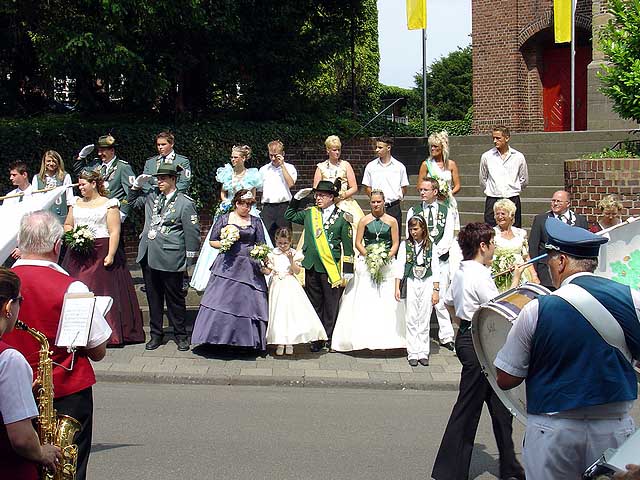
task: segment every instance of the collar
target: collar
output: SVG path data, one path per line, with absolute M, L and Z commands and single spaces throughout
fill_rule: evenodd
M 114 155 L 114 156 L 110 161 L 105 164 L 106 163 L 102 163 L 102 165 L 106 165 L 108 171 L 114 163 L 115 162 L 117 161 L 117 155 Z
M 436 211 L 438 208 L 438 204 L 437 200 L 435 200 L 430 203 L 426 203 L 425 201 L 422 202 L 423 206 L 423 210 L 427 210 L 428 208 L 432 206 L 435 207 Z
M 170 158 L 175 155 L 175 151 L 172 149 L 168 154 L 164 155 L 159 154 L 158 156 L 160 159 L 165 158 Z
M 177 188 L 170 193 L 165 195 L 166 199 L 167 203 L 168 202 L 174 197 L 177 192 Z
M 572 280 L 581 276 L 595 276 L 593 273 L 589 272 L 577 272 L 566 278 L 562 281 L 560 287 L 564 286 L 572 281 Z
M 392 156 L 391 156 L 388 163 L 383 163 L 381 158 L 379 157 L 376 159 L 378 163 L 380 166 L 387 167 L 398 161 Z
M 27 259 L 19 259 L 15 262 L 14 266 L 38 266 L 51 268 L 65 275 L 69 275 L 67 271 L 66 271 L 56 263 L 47 260 Z
M 497 147 L 494 146 L 492 150 L 493 150 L 494 154 L 500 156 L 502 155 L 497 148 Z M 507 156 L 508 155 L 510 155 L 514 153 L 514 149 L 510 146 L 508 146 Z
M 23 190 L 22 190 L 18 187 L 17 187 L 10 193 L 30 193 L 33 187 L 31 183 L 28 183 L 27 187 Z
M 336 207 L 335 204 L 332 204 L 332 205 L 326 208 L 321 210 L 323 217 L 332 214 Z

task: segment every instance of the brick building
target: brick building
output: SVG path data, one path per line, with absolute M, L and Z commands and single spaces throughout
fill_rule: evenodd
M 525 132 L 570 130 L 570 44 L 555 44 L 553 36 L 553 0 L 472 0 L 473 90 L 474 108 L 473 129 L 475 133 L 484 133 L 496 124 L 505 124 L 515 131 Z M 576 130 L 598 130 L 635 127 L 632 123 L 621 120 L 612 112 L 610 102 L 598 91 L 599 83 L 596 73 L 604 61 L 604 56 L 590 39 L 597 38 L 597 29 L 608 21 L 607 0 L 578 0 L 576 15 Z

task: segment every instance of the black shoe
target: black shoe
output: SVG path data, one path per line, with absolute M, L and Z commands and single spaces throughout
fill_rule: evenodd
M 448 342 L 446 343 L 440 343 L 440 345 L 449 350 L 453 352 L 454 350 L 455 352 L 455 346 L 454 342 Z
M 154 350 L 163 345 L 163 341 L 161 337 L 152 337 L 150 341 L 146 343 L 145 348 L 147 350 Z
M 310 343 L 310 351 L 314 353 L 320 352 L 323 348 L 324 346 L 324 342 L 322 341 L 315 341 Z
M 182 338 L 176 340 L 177 348 L 178 351 L 187 351 L 190 349 L 190 345 L 188 340 L 184 338 Z
M 417 361 L 423 366 L 429 366 L 429 359 L 427 358 L 422 358 Z
M 408 362 L 411 367 L 417 367 L 418 365 L 418 360 L 414 359 L 409 359 Z

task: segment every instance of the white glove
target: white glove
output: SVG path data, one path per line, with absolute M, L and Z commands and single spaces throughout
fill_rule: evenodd
M 94 144 L 89 144 L 82 148 L 78 155 L 78 158 L 83 159 L 85 158 L 94 150 L 95 146 Z
M 305 198 L 310 195 L 313 190 L 312 188 L 306 188 L 299 190 L 293 197 L 297 200 L 301 200 Z
M 346 284 L 347 283 L 353 279 L 354 275 L 353 273 L 346 273 L 342 276 Z
M 153 177 L 152 175 L 146 174 L 140 174 L 134 181 L 132 185 L 132 188 L 136 190 L 140 189 L 143 185 L 149 182 L 150 182 Z

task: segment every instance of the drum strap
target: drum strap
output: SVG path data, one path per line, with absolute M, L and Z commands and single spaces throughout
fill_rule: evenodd
M 592 326 L 608 344 L 618 349 L 631 364 L 632 362 L 632 355 L 627 346 L 623 330 L 619 323 L 607 309 L 592 295 L 585 289 L 575 284 L 569 283 L 551 294 L 561 297 L 576 309 Z

